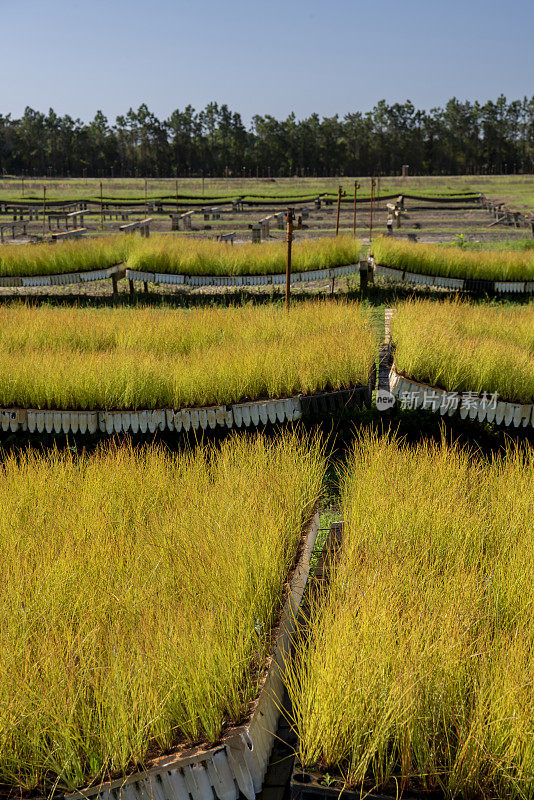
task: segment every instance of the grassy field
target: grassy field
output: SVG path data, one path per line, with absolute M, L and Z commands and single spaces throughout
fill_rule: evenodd
M 126 262 L 128 269 L 195 275 L 285 274 L 287 255 L 287 245 L 283 242 L 255 244 L 249 243 L 234 247 L 215 242 L 160 236 L 145 240 L 138 240 L 131 249 Z M 294 244 L 292 255 L 292 270 L 296 272 L 358 263 L 362 245 L 361 241 L 348 236 L 300 241 Z
M 288 314 L 280 305 L 263 307 L 248 306 L 225 309 L 212 308 L 186 311 L 167 309 L 70 309 L 47 307 L 33 308 L 17 303 L 0 308 L 0 406 L 71 409 L 109 409 L 176 408 L 278 397 L 367 383 L 369 366 L 374 359 L 374 337 L 362 307 L 356 303 L 309 302 L 292 308 Z
M 176 456 L 157 446 L 136 450 L 127 445 L 105 448 L 90 456 L 25 454 L 19 459 L 8 457 L 0 467 L 0 490 L 4 499 L 0 533 L 5 584 L 0 601 L 0 784 L 45 793 L 53 787 L 72 789 L 88 781 L 114 775 L 180 743 L 215 742 L 226 724 L 238 722 L 257 692 L 271 641 L 271 630 L 280 611 L 285 583 L 295 558 L 302 531 L 321 490 L 324 462 L 319 442 L 286 435 L 273 442 L 260 437 L 227 439 L 219 451 L 197 448 L 194 453 Z
M 489 463 L 478 461 L 470 452 L 443 445 L 425 443 L 413 448 L 388 439 L 363 436 L 357 443 L 343 479 L 342 498 L 344 521 L 343 548 L 329 586 L 312 609 L 309 637 L 300 642 L 288 687 L 299 739 L 299 756 L 305 768 L 320 768 L 337 791 L 344 785 L 359 790 L 386 789 L 393 797 L 419 789 L 449 798 L 534 798 L 534 741 L 531 734 L 534 705 L 533 677 L 534 661 L 533 585 L 534 551 L 532 536 L 534 461 L 531 451 L 514 451 Z
M 497 392 L 501 400 L 534 403 L 534 303 L 518 307 L 493 307 L 456 301 L 438 303 L 422 300 L 403 302 L 395 308 L 392 326 L 392 338 L 395 345 L 395 359 L 397 370 L 418 381 L 452 391 Z
M 255 178 L 214 179 L 184 178 L 178 179 L 178 197 L 195 197 L 207 200 L 228 197 L 244 196 L 250 199 L 261 198 L 281 199 L 303 197 L 313 198 L 321 193 L 337 194 L 338 185 L 342 186 L 348 197 L 353 195 L 355 177 L 338 178 Z M 508 175 L 504 176 L 438 176 L 384 177 L 380 179 L 380 194 L 422 194 L 430 196 L 474 192 L 481 192 L 494 199 L 500 200 L 517 209 L 534 209 L 534 182 L 530 175 Z M 96 179 L 66 179 L 24 180 L 24 188 L 20 178 L 4 179 L 0 182 L 0 199 L 42 199 L 43 185 L 47 188 L 47 199 L 100 198 L 100 181 Z M 103 197 L 108 198 L 120 197 L 133 200 L 144 201 L 145 179 L 103 179 Z M 148 199 L 174 198 L 177 192 L 175 179 L 148 179 L 147 184 Z M 370 196 L 371 177 L 357 177 L 360 185 L 359 196 Z
M 534 281 L 534 249 L 527 247 L 511 249 L 507 251 L 502 248 L 473 250 L 467 248 L 407 242 L 381 237 L 373 242 L 372 250 L 376 264 L 405 270 L 422 274 L 458 278 L 465 278 L 507 281 Z

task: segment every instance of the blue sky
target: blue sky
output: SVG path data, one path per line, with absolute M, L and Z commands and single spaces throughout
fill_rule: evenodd
M 443 104 L 452 96 L 469 100 L 495 98 L 502 92 L 510 99 L 534 94 L 534 0 L 340 0 L 188 0 L 83 0 L 18 0 L 0 0 L 3 69 L 0 113 L 19 116 L 27 105 L 46 112 L 51 105 L 58 112 L 89 120 L 99 108 L 111 119 L 144 102 L 160 118 L 189 103 L 198 109 L 211 100 L 227 104 L 248 122 L 255 113 L 284 117 L 293 110 L 299 119 L 315 111 L 322 115 L 369 110 L 381 97 L 392 103 L 410 98 L 417 107 L 428 108 Z

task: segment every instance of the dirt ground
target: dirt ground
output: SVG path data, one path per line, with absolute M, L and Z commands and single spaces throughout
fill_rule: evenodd
M 530 226 L 518 228 L 500 223 L 495 226 L 493 217 L 477 203 L 438 204 L 431 201 L 407 200 L 400 228 L 394 227 L 393 236 L 403 238 L 415 238 L 419 241 L 453 241 L 460 233 L 469 241 L 490 242 L 533 235 Z M 235 232 L 235 243 L 252 240 L 251 227 L 265 217 L 284 210 L 278 206 L 268 205 L 245 207 L 242 211 L 234 212 L 230 203 L 220 207 L 219 218 L 213 219 L 213 214 L 204 214 L 200 208 L 192 215 L 191 230 L 182 230 L 171 234 L 214 239 L 221 233 Z M 302 230 L 295 232 L 295 239 L 331 235 L 335 233 L 337 212 L 336 203 L 316 209 L 311 202 L 302 215 L 302 205 L 295 206 L 295 213 L 304 217 Z M 126 222 L 108 214 L 102 219 L 100 213 L 88 211 L 84 216 L 85 235 L 96 236 L 118 232 Z M 17 230 L 14 238 L 11 231 L 4 231 L 5 245 L 21 244 L 43 236 L 42 218 L 29 220 L 25 214 L 26 235 Z M 171 205 L 160 212 L 150 212 L 150 233 L 171 233 Z M 369 240 L 370 208 L 368 203 L 357 204 L 356 221 L 356 235 L 365 240 Z M 373 235 L 386 233 L 387 201 L 378 201 L 373 207 Z M 341 203 L 339 232 L 353 234 L 353 203 Z M 285 237 L 285 225 L 280 229 L 273 218 L 268 239 L 274 240 Z M 146 218 L 145 209 L 132 210 L 129 223 Z M 46 221 L 44 240 L 50 239 L 52 233 L 58 229 L 53 222 L 51 229 Z M 13 214 L 0 214 L 0 225 L 12 221 Z M 66 230 L 62 223 L 61 230 Z
M 392 237 L 424 242 L 452 242 L 460 236 L 467 242 L 495 242 L 532 237 L 531 226 L 516 227 L 495 222 L 493 216 L 477 202 L 443 203 L 407 199 L 399 227 L 393 226 Z M 251 227 L 265 217 L 285 209 L 267 204 L 234 212 L 230 203 L 220 207 L 219 218 L 213 219 L 210 213 L 207 220 L 201 209 L 193 213 L 191 231 L 171 232 L 170 205 L 161 212 L 151 213 L 150 234 L 216 239 L 219 234 L 235 232 L 235 247 L 244 242 L 250 242 L 252 237 Z M 42 299 L 62 297 L 67 302 L 90 297 L 113 298 L 111 280 L 58 287 L 0 288 L 0 298 L 6 299 L 15 296 L 37 296 Z M 319 210 L 312 201 L 303 210 L 303 205 L 295 206 L 295 213 L 304 217 L 301 230 L 295 230 L 294 240 L 335 235 L 337 212 L 336 202 L 329 205 L 322 203 Z M 89 213 L 85 217 L 86 236 L 97 237 L 118 231 L 124 222 L 108 215 L 103 221 L 99 213 Z M 149 290 L 163 296 L 182 296 L 220 294 L 230 290 L 180 287 L 148 286 Z M 356 236 L 361 239 L 364 246 L 370 243 L 370 204 L 357 203 L 356 222 Z M 387 200 L 378 200 L 373 209 L 373 237 L 386 234 Z M 27 222 L 27 235 L 12 239 L 5 233 L 6 246 L 17 246 L 43 234 L 42 218 Z M 341 204 L 339 227 L 340 234 L 353 234 L 353 203 Z M 331 290 L 331 283 L 323 281 L 301 287 L 298 291 L 307 294 L 324 293 Z M 286 235 L 284 223 L 280 229 L 272 218 L 269 233 L 263 241 L 283 240 Z M 125 296 L 131 291 L 127 280 L 120 280 L 118 284 L 119 294 Z M 248 294 L 276 294 L 276 289 L 258 288 L 247 290 Z M 340 291 L 350 286 L 350 279 L 336 281 L 335 290 Z M 141 208 L 132 213 L 130 221 L 145 218 L 145 209 Z M 0 216 L 0 224 L 11 219 L 13 214 Z M 143 290 L 143 284 L 135 285 L 136 291 Z M 51 235 L 46 225 L 46 239 Z

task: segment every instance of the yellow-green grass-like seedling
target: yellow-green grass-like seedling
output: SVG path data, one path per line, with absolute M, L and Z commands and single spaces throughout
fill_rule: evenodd
M 247 243 L 232 247 L 222 243 L 181 237 L 157 236 L 146 240 L 138 240 L 127 258 L 127 267 L 134 270 L 162 273 L 223 276 L 276 274 L 286 272 L 287 245 L 282 241 L 258 244 Z M 335 267 L 358 263 L 361 247 L 360 241 L 348 236 L 339 236 L 294 242 L 292 254 L 292 270 L 296 272 Z
M 399 304 L 395 309 L 392 325 L 392 336 L 395 347 L 394 356 L 397 370 L 406 376 L 421 382 L 453 392 L 497 393 L 500 399 L 512 402 L 534 403 L 534 304 L 516 307 L 507 306 L 493 307 L 455 300 L 436 304 L 430 301 L 413 300 Z
M 31 244 L 0 248 L 0 277 L 13 276 L 17 277 L 72 273 L 104 269 L 124 262 L 133 243 L 130 237 L 112 235 L 99 238 L 51 243 Z
M 287 252 L 285 242 L 281 241 L 256 245 L 249 242 L 232 247 L 213 241 L 166 235 L 153 236 L 149 239 L 112 235 L 83 240 L 4 247 L 0 252 L 0 276 L 18 277 L 69 273 L 96 270 L 123 263 L 132 270 L 193 275 L 254 275 L 285 273 Z M 362 243 L 348 236 L 296 241 L 293 247 L 292 268 L 295 272 L 357 264 Z
M 373 242 L 372 251 L 376 264 L 426 275 L 468 279 L 484 279 L 498 281 L 534 281 L 534 250 L 509 250 L 498 249 L 493 252 L 488 249 L 474 251 L 462 248 L 432 244 L 407 242 L 380 237 Z
M 295 305 L 288 314 L 281 306 L 247 306 L 224 309 L 211 308 L 191 310 L 127 308 L 118 309 L 34 308 L 18 303 L 0 308 L 0 407 L 77 410 L 127 410 L 192 407 L 280 397 L 365 384 L 374 355 L 374 336 L 366 313 L 358 303 L 335 303 L 315 301 Z
M 342 480 L 343 544 L 329 584 L 312 608 L 308 635 L 300 640 L 288 684 L 299 741 L 299 757 L 305 769 L 318 768 L 340 778 L 341 783 L 364 793 L 374 788 L 397 796 L 419 790 L 462 800 L 485 797 L 534 798 L 534 738 L 530 735 L 534 713 L 534 590 L 531 578 L 534 565 L 532 522 L 534 511 L 534 461 L 531 450 L 516 449 L 485 463 L 459 447 L 427 442 L 411 447 L 395 440 L 365 434 L 356 444 Z
M 304 527 L 320 494 L 325 464 L 320 440 L 292 433 L 274 439 L 231 436 L 218 449 L 205 447 L 177 456 L 156 445 L 136 450 L 127 444 L 104 447 L 92 455 L 29 452 L 19 457 L 6 457 L 0 467 L 1 518 L 0 539 L 4 583 L 0 599 L 0 782 L 11 791 L 44 793 L 54 789 L 69 789 L 118 775 L 175 746 L 200 742 L 215 743 L 228 725 L 239 723 L 259 689 L 289 574 L 296 558 Z

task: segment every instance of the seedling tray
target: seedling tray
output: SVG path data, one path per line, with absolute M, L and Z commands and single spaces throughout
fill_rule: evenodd
M 534 290 L 534 281 L 507 281 L 457 278 L 434 275 L 427 275 L 382 265 L 374 265 L 374 275 L 394 282 L 439 287 L 459 291 L 493 294 L 532 294 Z
M 228 730 L 217 745 L 186 748 L 167 756 L 156 759 L 143 771 L 138 771 L 123 778 L 65 794 L 62 800 L 215 800 L 237 800 L 241 796 L 253 800 L 262 787 L 275 737 L 283 697 L 285 667 L 290 651 L 292 636 L 295 630 L 297 613 L 302 601 L 309 572 L 310 561 L 319 527 L 319 515 L 316 510 L 305 531 L 299 557 L 290 579 L 288 593 L 281 615 L 272 656 L 267 665 L 261 690 L 245 722 Z
M 259 427 L 263 425 L 296 421 L 302 419 L 318 419 L 331 413 L 337 413 L 371 404 L 371 396 L 374 385 L 374 375 L 372 370 L 368 385 L 308 395 L 301 394 L 286 398 L 215 406 L 174 409 L 156 409 L 113 411 L 82 411 L 8 408 L 0 409 L 0 430 L 13 433 L 77 433 L 84 434 L 153 433 L 157 430 L 176 433 L 221 428 L 225 429 Z

